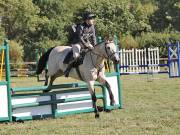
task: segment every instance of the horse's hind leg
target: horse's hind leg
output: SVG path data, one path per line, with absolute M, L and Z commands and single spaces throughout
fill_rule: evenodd
M 63 75 L 63 73 L 60 69 L 58 72 L 50 77 L 50 81 L 49 86 L 52 86 L 55 79 L 58 77 Z
M 94 81 L 89 81 L 88 83 L 88 87 L 90 92 L 93 104 L 94 111 L 95 115 L 95 118 L 99 118 L 99 111 L 96 104 L 97 99 L 94 91 Z
M 54 75 L 50 77 L 50 81 L 49 86 L 52 86 L 54 81 L 56 78 L 56 76 Z
M 113 96 L 112 90 L 110 85 L 105 78 L 106 77 L 99 76 L 99 82 L 104 85 L 105 85 L 108 91 L 110 98 L 110 103 L 113 107 L 115 105 L 114 94 Z
M 50 77 L 50 81 L 48 86 L 52 86 L 55 79 L 59 76 L 63 75 L 63 72 L 59 72 L 61 71 L 58 72 L 55 74 L 51 76 Z M 48 92 L 52 89 L 49 89 L 52 87 L 48 87 L 48 89 L 43 92 Z
M 50 83 L 49 84 L 47 90 L 42 91 L 45 92 L 45 93 L 51 91 L 50 87 L 49 86 L 52 86 L 53 83 L 56 78 L 56 76 L 54 75 L 50 77 Z M 45 85 L 46 87 L 48 83 L 48 79 L 49 77 L 45 78 L 47 79 L 47 84 Z M 45 81 L 45 83 L 46 83 L 46 82 Z
M 47 86 L 48 85 L 48 81 L 49 77 L 47 74 L 48 70 L 46 68 L 45 70 L 45 81 L 44 86 Z

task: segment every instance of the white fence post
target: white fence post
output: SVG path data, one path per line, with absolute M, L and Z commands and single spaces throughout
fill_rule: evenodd
M 157 47 L 158 48 L 153 48 L 135 49 L 131 49 L 125 50 L 127 49 L 122 49 L 119 51 L 120 61 L 120 68 L 121 73 L 133 74 L 140 73 L 146 73 L 151 72 L 153 73 L 158 72 L 160 71 L 159 62 L 159 48 Z

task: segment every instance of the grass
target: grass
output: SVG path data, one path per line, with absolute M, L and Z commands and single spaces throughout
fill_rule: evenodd
M 27 121 L 24 123 L 0 123 L 0 135 L 180 135 L 180 78 L 175 78 L 171 79 L 166 75 L 156 75 L 152 76 L 142 75 L 133 75 L 131 76 L 121 76 L 123 92 L 123 109 L 119 110 L 114 110 L 110 113 L 102 112 L 100 114 L 100 119 L 95 119 L 93 113 L 87 113 L 68 116 L 61 118 L 53 119 L 51 118 L 43 120 Z M 36 82 L 35 78 L 12 78 L 13 85 L 18 86 L 42 85 L 42 82 L 38 83 Z M 73 80 L 69 79 L 59 78 L 55 83 L 61 83 Z

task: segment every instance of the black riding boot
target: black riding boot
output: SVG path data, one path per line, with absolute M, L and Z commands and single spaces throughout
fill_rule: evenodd
M 68 66 L 64 72 L 64 76 L 67 77 L 68 77 L 70 72 L 72 68 L 74 63 L 72 61 Z

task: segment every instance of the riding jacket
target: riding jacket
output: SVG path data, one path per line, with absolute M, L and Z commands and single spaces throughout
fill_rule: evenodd
M 81 47 L 85 48 L 83 47 L 88 47 L 89 43 L 90 44 L 94 46 L 96 45 L 96 38 L 94 25 L 88 25 L 88 24 L 84 22 L 85 23 L 80 24 L 80 26 L 79 24 L 77 28 L 77 32 L 76 36 L 73 41 L 73 44 L 80 44 L 81 46 Z

